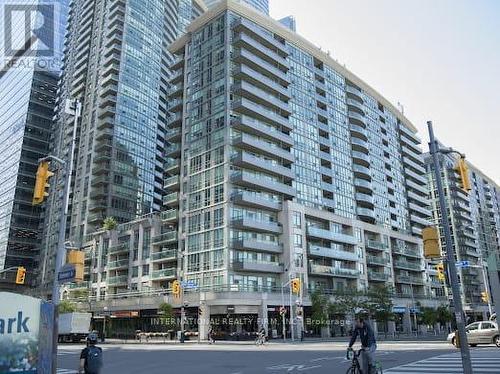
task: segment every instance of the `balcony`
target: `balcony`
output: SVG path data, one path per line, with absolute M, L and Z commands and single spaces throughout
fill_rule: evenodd
M 237 260 L 233 261 L 233 270 L 242 272 L 243 271 L 257 272 L 270 273 L 283 273 L 283 265 L 279 263 L 269 262 L 265 262 L 253 261 L 244 259 L 242 260 Z
M 365 110 L 364 105 L 357 100 L 352 100 L 354 99 L 347 98 L 346 103 L 348 107 L 348 109 L 352 109 L 365 113 Z
M 240 218 L 232 218 L 232 226 L 236 228 L 244 229 L 254 231 L 271 233 L 276 234 L 282 234 L 282 227 L 276 222 L 267 221 L 261 220 L 257 220 L 246 217 L 242 217 Z
M 253 118 L 243 115 L 236 118 L 231 118 L 231 125 L 235 128 L 239 130 L 247 132 L 272 141 L 279 142 L 287 146 L 293 146 L 294 142 L 290 135 L 284 133 L 275 127 L 259 121 Z
M 421 255 L 419 250 L 403 247 L 397 247 L 397 246 L 392 248 L 392 252 L 398 254 L 410 257 L 419 258 L 421 258 Z
M 353 151 L 357 151 L 368 155 L 369 153 L 368 144 L 365 140 L 357 138 L 358 137 L 351 137 L 351 144 Z
M 363 179 L 358 178 L 354 178 L 354 185 L 357 191 L 369 194 L 373 193 L 372 192 L 372 187 L 371 183 Z
M 177 250 L 173 249 L 175 250 L 166 250 L 158 252 L 152 252 L 150 255 L 150 260 L 154 262 L 169 261 L 177 260 Z
M 408 128 L 403 124 L 402 123 L 399 127 L 400 133 L 405 135 L 408 138 L 414 143 L 416 144 L 420 144 L 421 142 L 417 135 L 413 131 Z
M 368 139 L 367 131 L 361 126 L 356 124 L 352 124 L 351 122 L 350 127 L 351 136 L 354 137 L 358 138 L 366 142 Z
M 287 87 L 279 84 L 266 76 L 255 70 L 245 65 L 241 65 L 233 69 L 233 76 L 238 79 L 244 79 L 249 82 L 250 82 L 256 86 L 261 87 L 267 90 L 271 91 L 276 94 L 282 95 L 283 97 L 290 98 L 290 92 Z
M 420 217 L 413 214 L 410 214 L 410 220 L 415 223 L 419 224 L 426 227 L 426 226 L 430 226 L 430 224 L 429 219 L 423 218 Z
M 170 159 L 166 161 L 164 165 L 165 169 L 166 172 L 170 174 L 176 174 L 179 172 L 180 168 L 180 159 Z
M 168 268 L 170 269 L 166 269 L 156 270 L 151 273 L 151 279 L 154 280 L 170 279 L 174 279 L 176 276 L 176 269 L 174 268 Z
M 421 277 L 410 276 L 402 275 L 397 275 L 395 278 L 395 283 L 412 284 L 420 285 L 424 284 L 423 278 Z
M 346 85 L 346 92 L 348 95 L 347 94 L 348 99 L 350 97 L 362 104 L 363 102 L 363 98 L 361 90 L 355 87 L 350 85 Z
M 260 194 L 247 191 L 243 191 L 239 192 L 236 192 L 231 195 L 231 199 L 233 203 L 242 206 L 247 206 L 252 207 L 263 208 L 275 211 L 281 210 L 281 203 L 278 201 L 270 199 Z
M 161 244 L 172 243 L 177 242 L 177 231 L 170 231 L 160 235 L 154 236 L 152 239 L 152 243 L 156 245 Z
M 348 114 L 349 123 L 356 124 L 363 127 L 366 127 L 366 117 L 356 112 L 350 110 L 349 109 Z
M 412 178 L 417 183 L 421 185 L 426 185 L 427 181 L 425 175 L 418 173 L 415 172 L 407 167 L 405 167 L 404 170 L 406 176 Z
M 263 154 L 269 157 L 273 158 L 277 158 L 281 159 L 283 163 L 288 164 L 294 162 L 294 155 L 288 150 L 286 150 L 272 143 L 267 142 L 254 137 L 248 134 L 243 133 L 239 136 L 232 139 L 232 145 L 253 152 Z
M 315 245 L 308 245 L 309 251 L 309 255 L 314 256 L 323 257 L 342 260 L 349 261 L 358 261 L 359 259 L 357 254 L 352 252 L 346 251 Z
M 125 259 L 123 259 L 115 261 L 109 261 L 106 266 L 107 266 L 108 270 L 123 268 L 128 268 L 129 266 L 129 259 L 127 258 Z
M 116 286 L 119 285 L 126 285 L 128 282 L 128 278 L 127 274 L 122 276 L 108 277 L 106 281 L 107 284 L 110 285 Z
M 233 29 L 236 31 L 244 31 L 257 38 L 259 42 L 268 48 L 274 50 L 283 57 L 285 57 L 289 54 L 287 46 L 267 33 L 262 30 L 251 22 L 245 19 L 239 18 L 233 25 Z
M 283 252 L 283 248 L 281 244 L 274 242 L 267 242 L 244 238 L 245 239 L 236 239 L 232 241 L 232 247 L 235 249 L 246 250 L 250 250 L 258 252 L 263 252 L 267 253 L 278 254 Z
M 121 253 L 124 252 L 128 252 L 130 248 L 130 246 L 128 242 L 124 243 L 123 243 L 111 246 L 108 249 L 108 253 L 111 254 Z
M 166 134 L 165 139 L 170 143 L 175 143 L 179 141 L 180 140 L 182 136 L 182 132 L 180 128 L 178 129 L 173 129 L 166 132 Z
M 181 113 L 175 113 L 177 114 L 172 114 L 168 117 L 167 121 L 167 125 L 169 129 L 180 127 L 182 123 L 182 117 L 183 117 Z
M 233 91 L 238 93 L 242 96 L 246 97 L 253 101 L 259 104 L 264 105 L 267 107 L 273 107 L 273 109 L 281 112 L 282 114 L 289 115 L 291 114 L 289 104 L 278 97 L 267 92 L 245 81 L 241 81 L 233 86 Z
M 178 206 L 180 194 L 178 192 L 174 192 L 166 195 L 162 197 L 163 205 L 168 206 Z
M 369 271 L 368 272 L 368 279 L 372 281 L 378 281 L 385 282 L 389 280 L 390 276 L 389 274 L 383 272 Z
M 354 245 L 358 243 L 358 240 L 352 235 L 334 232 L 329 230 L 311 226 L 307 226 L 307 236 L 314 237 L 322 239 L 330 240 L 336 242 Z
M 176 84 L 182 82 L 184 79 L 184 73 L 183 69 L 179 69 L 179 70 L 173 72 L 170 78 L 169 82 L 172 84 Z
M 370 157 L 366 154 L 353 150 L 352 152 L 352 156 L 354 163 L 354 164 L 358 164 L 362 166 L 369 167 L 370 165 Z
M 360 273 L 357 269 L 344 268 L 328 266 L 315 264 L 310 264 L 310 273 L 314 275 L 318 275 L 338 277 L 357 278 L 359 277 Z
M 290 197 L 295 197 L 296 193 L 295 189 L 293 187 L 283 183 L 266 178 L 257 176 L 250 173 L 244 172 L 232 172 L 230 179 L 232 183 L 242 186 L 254 188 L 284 195 Z
M 411 202 L 410 201 L 409 206 L 410 210 L 417 212 L 425 216 L 430 217 L 431 217 L 431 213 L 429 209 L 425 207 L 422 207 Z
M 234 56 L 235 61 L 246 65 L 255 70 L 260 72 L 269 78 L 277 82 L 281 85 L 286 86 L 289 84 L 289 79 L 287 73 L 281 70 L 277 67 L 271 64 L 265 60 L 250 52 L 244 49 L 240 49 L 239 51 L 235 51 Z
M 420 192 L 421 193 L 426 195 L 427 197 L 428 191 L 426 185 L 424 185 L 418 184 L 413 181 L 409 179 L 406 179 L 406 184 L 408 187 Z
M 371 209 L 365 208 L 358 206 L 356 209 L 357 216 L 361 219 L 372 221 L 376 220 L 375 219 L 375 212 Z
M 253 155 L 246 152 L 239 152 L 231 158 L 232 163 L 235 165 L 255 170 L 262 171 L 282 177 L 286 180 L 294 179 L 295 176 L 293 171 L 291 169 L 278 164 Z
M 179 157 L 181 152 L 181 148 L 179 144 L 173 144 L 169 146 L 168 146 L 165 151 L 165 156 L 168 157 L 175 158 Z
M 368 255 L 366 256 L 367 262 L 367 264 L 371 265 L 388 266 L 390 265 L 390 261 L 387 257 L 383 256 L 378 256 Z
M 256 40 L 245 34 L 239 34 L 233 39 L 233 43 L 235 46 L 239 46 L 248 50 L 266 60 L 271 60 L 270 62 L 278 67 L 283 70 L 289 70 L 289 64 L 287 60 L 282 56 L 274 50 L 269 48 L 260 42 Z
M 232 109 L 241 113 L 249 115 L 258 119 L 259 120 L 269 123 L 275 126 L 283 126 L 287 128 L 291 128 L 288 118 L 284 117 L 262 105 L 259 105 L 245 98 L 241 98 L 232 102 Z
M 177 221 L 178 219 L 178 215 L 179 213 L 177 209 L 169 209 L 171 210 L 162 211 L 161 214 L 161 220 L 165 223 L 172 223 Z
M 179 190 L 180 186 L 180 177 L 178 176 L 171 176 L 173 177 L 169 177 L 164 180 L 164 189 L 175 190 Z
M 388 247 L 388 245 L 380 241 L 371 239 L 368 239 L 366 242 L 366 247 L 370 249 L 385 251 Z
M 422 271 L 424 270 L 421 263 L 419 262 L 411 262 L 404 260 L 395 260 L 393 263 L 395 268 L 397 268 L 415 271 Z
M 373 196 L 366 194 L 357 192 L 355 195 L 356 201 L 361 205 L 369 206 L 373 207 L 374 202 L 373 201 Z

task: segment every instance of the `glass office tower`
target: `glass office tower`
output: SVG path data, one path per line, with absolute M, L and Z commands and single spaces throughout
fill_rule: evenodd
M 66 41 L 65 62 L 55 136 L 54 154 L 67 160 L 73 135 L 74 117 L 64 112 L 65 99 L 79 100 L 82 105 L 82 115 L 77 121 L 76 142 L 67 226 L 67 237 L 72 246 L 81 247 L 87 234 L 101 228 L 105 217 L 114 217 L 120 224 L 161 209 L 165 141 L 168 104 L 166 94 L 169 88 L 169 65 L 173 60 L 167 46 L 182 33 L 181 27 L 206 9 L 202 1 L 131 0 L 111 1 L 79 0 L 71 3 L 69 29 Z M 47 285 L 52 277 L 53 265 L 61 207 L 60 191 L 66 176 L 61 172 L 50 200 L 51 211 L 46 223 L 47 240 L 45 262 L 46 276 L 43 283 Z
M 41 238 L 40 234 L 43 206 L 32 206 L 32 199 L 38 160 L 48 154 L 51 135 L 52 118 L 56 104 L 57 84 L 61 66 L 62 48 L 67 15 L 67 1 L 46 2 L 31 0 L 29 1 L 5 1 L 0 6 L 0 27 L 2 34 L 0 49 L 0 176 L 1 183 L 0 192 L 0 269 L 21 265 L 27 268 L 27 282 L 31 285 L 37 274 Z M 42 34 L 34 34 L 24 22 L 27 14 L 43 19 Z

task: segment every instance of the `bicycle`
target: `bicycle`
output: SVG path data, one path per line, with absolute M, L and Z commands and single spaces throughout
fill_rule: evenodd
M 359 357 L 361 353 L 365 351 L 365 350 L 366 349 L 362 348 L 356 352 L 352 348 L 348 348 L 346 356 L 347 360 L 351 360 L 351 366 L 346 373 L 347 374 L 364 374 L 361 368 L 358 357 Z M 379 361 L 375 361 L 375 365 L 374 369 L 376 374 L 381 374 L 383 373 L 382 368 Z M 352 352 L 352 359 L 350 356 Z

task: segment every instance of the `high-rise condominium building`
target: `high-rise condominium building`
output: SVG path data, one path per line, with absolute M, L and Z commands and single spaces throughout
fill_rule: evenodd
M 259 11 L 267 15 L 269 15 L 269 0 L 236 0 L 237 2 L 250 6 Z M 205 0 L 205 4 L 210 8 L 215 6 L 222 0 Z
M 31 0 L 22 2 L 6 1 L 0 5 L 0 28 L 2 32 L 2 40 L 0 44 L 0 214 L 0 270 L 16 266 L 24 266 L 28 270 L 26 280 L 31 284 L 38 266 L 38 259 L 40 248 L 40 232 L 43 208 L 39 206 L 32 206 L 32 200 L 38 159 L 47 155 L 49 149 L 52 119 L 56 103 L 57 82 L 60 71 L 63 37 L 66 23 L 67 1 L 45 2 Z M 38 34 L 30 29 L 29 19 L 44 19 Z
M 499 275 L 497 263 L 500 253 L 500 189 L 498 185 L 472 164 L 468 163 L 472 190 L 467 193 L 462 190 L 460 176 L 456 170 L 457 158 L 454 154 L 440 155 L 439 156 L 442 173 L 442 179 L 447 207 L 449 214 L 449 223 L 453 240 L 452 244 L 458 261 L 467 261 L 470 266 L 458 268 L 462 291 L 462 299 L 466 313 L 474 317 L 486 318 L 489 311 L 488 303 L 483 300 L 483 292 L 488 292 L 491 305 L 493 293 L 500 303 Z M 430 199 L 434 222 L 442 227 L 441 216 L 431 156 L 425 153 L 425 160 L 428 173 Z M 441 228 L 441 247 L 445 250 L 445 243 L 444 234 Z
M 69 161 L 72 138 L 76 141 L 70 191 L 69 215 L 67 221 L 67 237 L 72 246 L 80 247 L 85 235 L 99 229 L 106 217 L 113 217 L 121 223 L 160 209 L 161 205 L 166 122 L 169 118 L 167 97 L 169 73 L 168 65 L 174 61 L 167 49 L 170 43 L 181 34 L 186 24 L 206 9 L 201 0 L 112 0 L 80 0 L 71 2 L 69 25 L 64 58 L 64 67 L 53 153 Z M 55 250 L 62 201 L 60 192 L 67 176 L 58 172 L 56 188 L 51 191 L 50 214 L 46 219 L 47 241 L 43 284 L 51 281 L 54 267 Z M 78 100 L 82 106 L 82 113 L 75 123 L 73 116 L 64 112 L 65 99 Z
M 131 289 L 166 292 L 175 278 L 190 282 L 203 293 L 187 292 L 186 297 L 190 307 L 201 306 L 203 316 L 275 317 L 281 303 L 281 287 L 292 277 L 300 277 L 304 285 L 304 305 L 309 305 L 308 293 L 321 288 L 324 292 L 363 291 L 374 285 L 385 285 L 394 289 L 397 324 L 409 330 L 411 312 L 418 304 L 436 306 L 442 302 L 443 288 L 423 259 L 421 233 L 431 217 L 427 199 L 426 172 L 415 127 L 380 94 L 315 46 L 268 16 L 232 1 L 223 1 L 192 22 L 187 32 L 169 48 L 178 57 L 173 64 L 169 99 L 171 115 L 166 126 L 166 172 L 161 231 L 151 229 L 150 217 L 119 227 L 116 233 L 100 232 L 92 238 L 90 256 L 100 256 L 91 285 L 93 292 L 112 297 Z M 151 308 L 154 303 L 151 299 L 140 308 Z M 145 237 L 151 248 L 144 250 Z M 179 300 L 171 299 L 174 305 L 179 307 Z

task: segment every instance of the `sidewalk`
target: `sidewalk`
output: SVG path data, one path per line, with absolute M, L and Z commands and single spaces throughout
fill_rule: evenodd
M 441 335 L 428 334 L 422 335 L 401 335 L 394 337 L 387 336 L 387 338 L 382 334 L 377 337 L 377 341 L 390 343 L 391 342 L 446 342 L 446 335 Z M 107 339 L 103 344 L 156 344 L 179 345 L 191 345 L 196 344 L 209 345 L 208 341 L 202 340 L 199 344 L 197 339 L 187 340 L 183 343 L 176 340 L 151 339 L 147 341 L 143 339 L 142 341 L 131 339 Z M 306 338 L 302 341 L 298 340 L 292 341 L 289 337 L 284 344 L 283 339 L 272 339 L 267 343 L 273 345 L 286 344 L 292 344 L 296 345 L 305 344 L 309 345 L 313 344 L 332 343 L 346 343 L 349 339 L 348 335 L 343 337 L 321 338 Z M 220 340 L 214 345 L 254 345 L 254 340 L 242 341 Z

